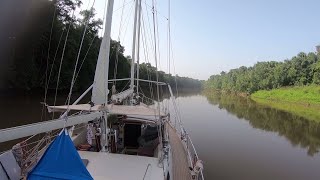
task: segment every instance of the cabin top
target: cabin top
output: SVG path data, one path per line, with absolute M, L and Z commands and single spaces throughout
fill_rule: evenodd
M 96 152 L 82 151 L 78 151 L 80 158 L 88 160 L 87 169 L 95 180 L 114 180 L 112 179 L 124 180 L 128 179 L 135 180 L 135 179 L 140 180 L 144 179 L 149 180 L 147 179 L 158 180 L 163 180 L 163 174 L 164 172 L 162 167 L 158 165 L 158 158 L 154 157 L 150 157 L 131 155 L 116 154 L 110 153 Z

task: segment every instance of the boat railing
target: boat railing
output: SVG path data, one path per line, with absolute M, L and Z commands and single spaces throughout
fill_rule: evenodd
M 21 174 L 22 176 L 26 176 L 27 172 L 29 172 L 41 157 L 45 150 L 52 141 L 58 135 L 61 130 L 62 129 L 58 129 L 58 130 L 53 131 L 42 134 L 34 135 L 28 138 L 17 144 L 19 146 L 14 146 L 12 149 L 13 152 L 16 152 L 14 156 L 21 156 L 19 157 L 19 161 L 18 163 L 21 169 Z M 76 124 L 78 125 L 74 125 L 73 131 L 76 131 L 84 128 L 87 126 L 84 124 Z
M 203 163 L 200 159 L 198 155 L 195 147 L 189 135 L 182 125 L 181 123 L 178 127 L 174 127 L 170 122 L 170 126 L 174 128 L 176 131 L 176 132 L 180 137 L 188 156 L 188 161 L 191 172 L 193 179 L 198 180 L 204 180 L 203 169 Z
M 189 162 L 192 168 L 193 168 L 193 172 L 192 176 L 195 176 L 195 179 L 200 180 L 204 180 L 203 172 L 202 168 L 204 167 L 196 167 L 200 165 L 202 166 L 202 161 L 200 160 L 195 148 L 195 147 L 190 137 L 186 132 L 185 134 L 185 143 L 189 159 Z M 201 168 L 199 170 L 195 169 L 197 168 Z
M 154 100 L 148 97 L 141 93 L 139 93 L 140 98 L 141 102 L 147 105 L 151 105 L 154 104 Z
M 182 123 L 180 111 L 178 107 L 170 85 L 168 83 L 168 89 L 170 93 L 171 99 L 173 104 L 173 108 L 176 116 L 174 117 L 176 118 L 174 127 L 179 135 L 180 135 L 181 140 L 183 143 L 188 154 L 189 166 L 192 172 L 193 179 L 202 180 L 204 180 L 203 171 L 203 165 L 201 160 L 200 160 L 195 148 L 195 147 L 189 135 L 185 129 Z M 176 126 L 176 125 L 178 121 L 178 126 Z
M 21 169 L 21 174 L 22 176 L 26 176 L 27 172 L 29 172 L 41 157 L 45 150 L 52 141 L 59 133 L 62 129 L 59 129 L 49 132 L 38 134 L 33 135 L 22 141 L 13 146 L 11 150 L 15 156 L 19 165 Z M 76 124 L 78 125 L 74 125 L 73 131 L 75 131 L 79 129 L 82 129 L 86 126 L 83 124 Z M 77 114 L 72 114 L 75 115 L 79 115 Z
M 27 172 L 29 172 L 37 162 L 42 155 L 44 151 L 57 134 L 56 132 L 51 132 L 49 133 L 42 134 L 36 135 L 34 135 L 18 143 L 14 146 L 13 145 L 12 151 L 16 158 L 19 165 L 21 169 L 21 176 L 23 177 L 27 175 Z

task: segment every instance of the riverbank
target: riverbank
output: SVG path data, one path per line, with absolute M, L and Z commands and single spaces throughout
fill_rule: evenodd
M 209 96 L 216 93 L 221 94 L 219 93 L 226 94 L 236 96 L 237 96 L 246 97 L 244 98 L 250 97 L 250 94 L 242 92 L 239 92 L 227 90 L 213 89 L 209 88 L 205 88 L 202 90 L 202 94 L 206 96 Z
M 254 93 L 250 96 L 252 100 L 256 101 L 258 103 L 266 105 L 275 108 L 286 111 L 305 118 L 311 120 L 315 121 L 320 122 L 320 86 L 311 85 L 313 86 L 289 87 L 277 89 L 271 90 L 264 90 L 258 91 Z

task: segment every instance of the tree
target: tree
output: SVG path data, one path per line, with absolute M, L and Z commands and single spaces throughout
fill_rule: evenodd
M 205 87 L 215 89 L 229 91 L 243 92 L 248 93 L 252 93 L 258 90 L 267 90 L 281 87 L 285 86 L 298 85 L 307 85 L 312 83 L 316 84 L 320 84 L 320 69 L 319 60 L 320 56 L 312 52 L 307 54 L 302 52 L 288 60 L 283 61 L 285 62 L 266 61 L 268 62 L 258 62 L 252 67 L 247 67 L 243 66 L 239 68 L 231 70 L 227 73 L 223 71 L 218 75 L 213 75 L 209 78 L 205 84 Z
M 42 5 L 41 11 L 32 12 L 32 21 L 31 25 L 23 36 L 18 38 L 22 40 L 16 52 L 14 67 L 12 67 L 13 74 L 9 80 L 13 88 L 26 90 L 43 89 L 55 90 L 58 84 L 58 91 L 65 91 L 69 90 L 74 70 L 76 72 L 76 80 L 72 90 L 79 91 L 88 88 L 93 82 L 97 60 L 101 42 L 101 38 L 99 37 L 98 33 L 102 26 L 102 21 L 95 18 L 95 9 L 85 10 L 80 12 L 80 17 L 76 18 L 73 13 L 83 3 L 79 0 L 59 0 L 49 1 L 43 0 L 36 5 Z M 124 47 L 117 41 L 111 40 L 110 45 L 109 78 L 130 78 L 131 58 L 124 55 Z M 140 78 L 156 80 L 156 68 L 148 64 L 140 64 Z M 181 87 L 186 88 L 195 88 L 199 89 L 202 83 L 198 80 L 178 76 L 177 80 Z M 160 81 L 164 81 L 173 85 L 176 79 L 171 75 L 158 71 Z M 85 33 L 77 67 L 75 67 L 77 57 L 84 31 Z M 123 89 L 127 82 L 123 81 L 116 84 L 117 89 Z M 66 46 L 64 50 L 64 42 L 66 42 Z M 61 62 L 61 71 L 59 70 Z

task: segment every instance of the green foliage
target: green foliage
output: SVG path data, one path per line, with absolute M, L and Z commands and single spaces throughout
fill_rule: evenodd
M 267 91 L 268 90 L 261 90 L 252 94 L 251 97 L 253 100 L 261 104 L 264 104 L 271 107 L 286 111 L 299 116 L 312 120 L 319 122 L 320 120 L 320 110 L 319 112 L 320 104 L 320 86 L 311 85 L 313 86 L 293 87 L 289 87 L 271 90 Z
M 244 92 L 250 94 L 259 90 L 268 90 L 281 87 L 294 85 L 298 86 L 314 84 L 320 85 L 320 54 L 316 54 L 312 52 L 308 54 L 301 52 L 290 60 L 286 60 L 283 62 L 277 62 L 273 61 L 265 62 L 259 62 L 252 67 L 245 67 L 243 66 L 239 68 L 230 70 L 228 73 L 222 71 L 220 75 L 213 75 L 207 80 L 205 84 L 205 88 L 209 88 L 228 91 Z
M 93 9 L 80 11 L 80 19 L 72 15 L 73 10 L 78 8 L 83 3 L 79 0 L 58 0 L 50 1 L 42 0 L 37 3 L 42 5 L 41 11 L 34 11 L 32 15 L 36 19 L 32 19 L 32 25 L 21 37 L 17 37 L 19 46 L 15 48 L 15 55 L 13 58 L 14 65 L 12 68 L 12 75 L 8 76 L 8 79 L 12 88 L 28 90 L 39 89 L 44 89 L 46 86 L 46 79 L 50 80 L 48 86 L 49 90 L 57 87 L 59 68 L 60 62 L 63 60 L 60 77 L 58 84 L 58 91 L 69 90 L 79 48 L 83 33 L 85 29 L 85 25 L 88 24 L 83 42 L 82 50 L 80 54 L 79 63 L 76 69 L 78 76 L 75 82 L 73 90 L 78 91 L 88 88 L 93 83 L 95 68 L 100 47 L 101 39 L 98 35 L 98 32 L 101 28 L 103 20 L 95 19 L 95 10 Z M 124 48 L 119 42 L 111 40 L 110 53 L 109 78 L 126 78 L 130 77 L 131 57 L 124 57 Z M 156 80 L 156 68 L 148 64 L 140 64 L 140 78 Z M 198 80 L 182 77 L 177 77 L 178 87 L 191 88 L 200 88 L 202 83 Z M 174 77 L 170 74 L 159 71 L 159 81 L 167 82 L 173 86 L 175 81 Z M 117 89 L 121 89 L 128 83 L 123 81 L 116 84 Z M 65 39 L 68 39 L 63 57 L 63 47 Z M 67 37 L 67 30 L 70 25 L 70 31 Z M 50 37 L 51 29 L 53 26 L 51 39 Z
M 311 86 L 291 87 L 282 88 L 278 89 L 270 90 L 261 90 L 256 92 L 251 95 L 252 98 L 259 99 L 263 99 L 268 100 L 285 102 L 292 103 L 296 103 L 309 106 L 310 105 L 320 105 L 320 86 L 313 85 Z
M 166 73 L 162 71 L 158 71 L 158 78 L 160 82 L 164 82 L 171 85 L 172 89 L 174 90 L 177 84 L 177 88 L 182 89 L 180 90 L 187 89 L 200 90 L 202 86 L 202 82 L 196 79 L 185 77 L 181 77 L 177 75 L 175 76 L 170 75 L 172 74 L 166 74 Z M 149 63 L 143 63 L 139 65 L 139 78 L 141 79 L 145 79 L 149 80 L 156 81 L 156 74 L 157 72 L 155 67 L 154 67 Z M 144 89 L 146 89 L 149 87 L 149 83 L 146 83 L 140 82 L 140 86 Z

